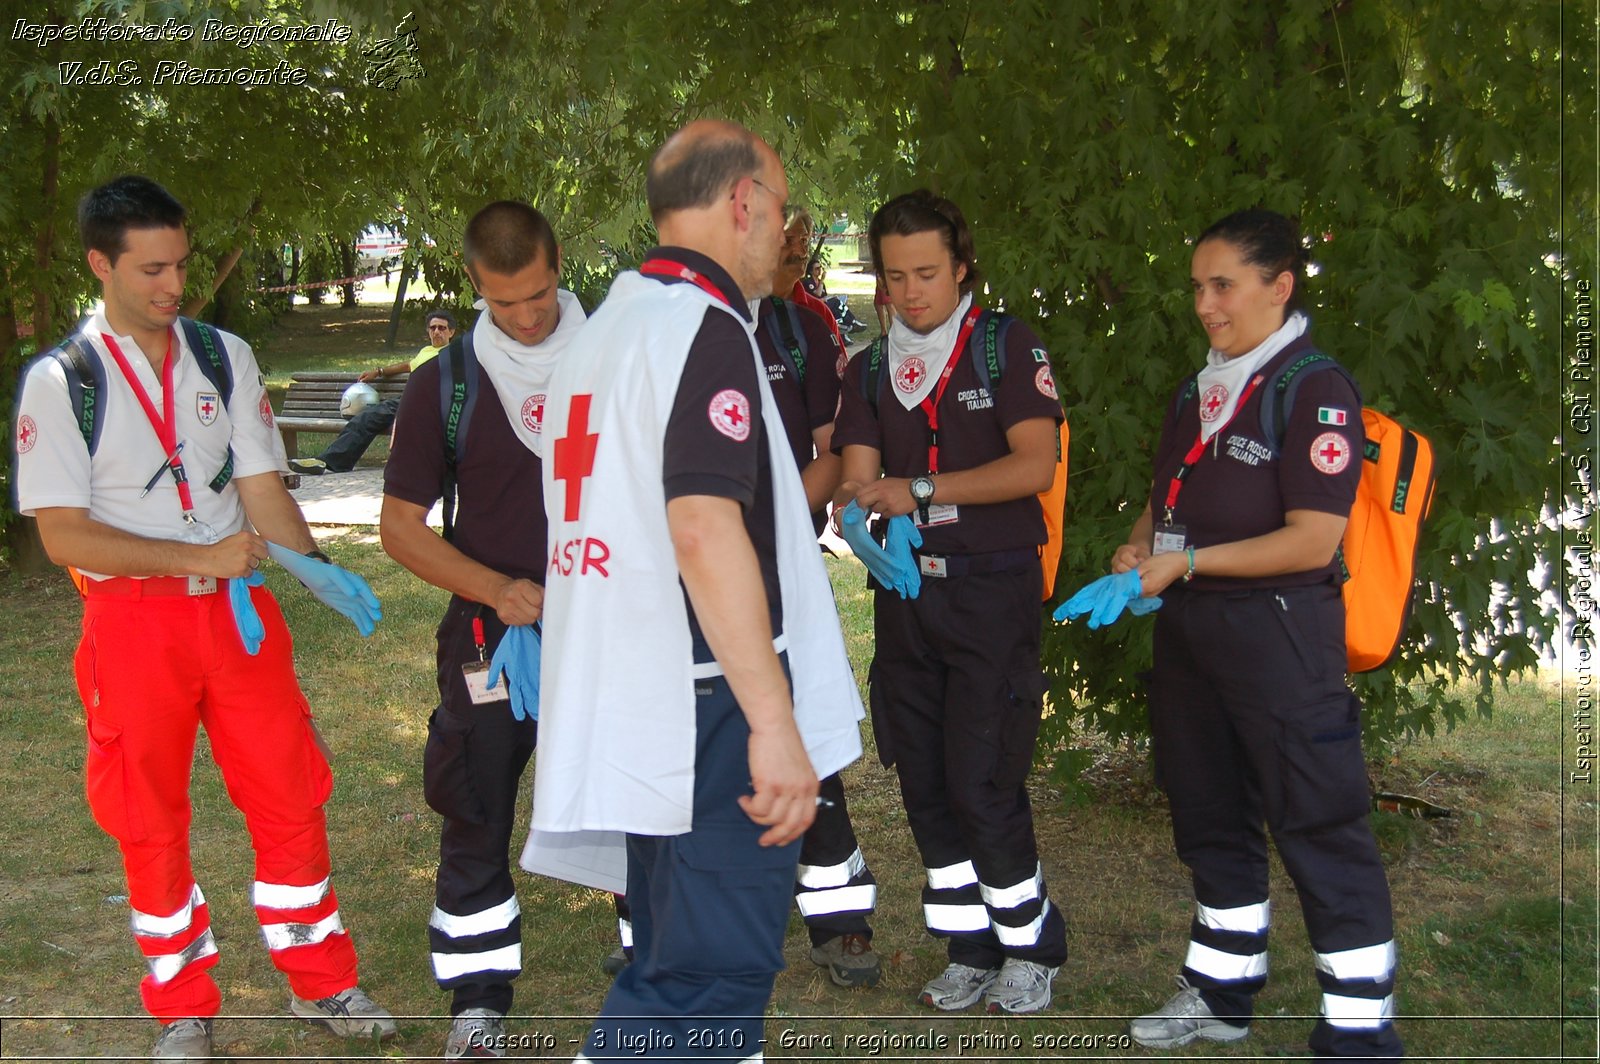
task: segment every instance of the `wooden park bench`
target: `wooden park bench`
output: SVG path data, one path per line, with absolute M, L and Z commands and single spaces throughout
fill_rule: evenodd
M 298 457 L 297 440 L 299 432 L 309 432 L 336 435 L 343 430 L 348 420 L 339 413 L 340 400 L 345 390 L 360 379 L 358 373 L 314 371 L 293 374 L 280 411 L 275 419 L 283 437 L 288 458 Z M 401 397 L 410 374 L 402 374 L 368 382 L 375 388 L 381 401 Z

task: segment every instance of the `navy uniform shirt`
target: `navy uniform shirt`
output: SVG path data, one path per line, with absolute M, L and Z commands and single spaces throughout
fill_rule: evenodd
M 748 334 L 735 317 L 709 309 L 688 353 L 663 441 L 663 479 L 666 500 L 694 495 L 728 498 L 741 504 L 745 526 L 759 560 L 774 635 L 782 631 L 772 481 L 757 373 Z M 725 297 L 736 315 L 748 322 L 748 306 L 736 283 L 719 265 L 705 255 L 682 247 L 652 249 L 645 259 L 665 259 L 685 265 L 710 281 Z M 690 603 L 689 614 L 697 661 L 712 658 Z M 652 279 L 670 283 L 690 283 L 651 274 Z
M 1203 454 L 1183 483 L 1174 512 L 1174 523 L 1184 526 L 1187 545 L 1199 548 L 1257 537 L 1284 528 L 1286 511 L 1305 509 L 1348 517 L 1361 475 L 1364 438 L 1359 397 L 1342 374 L 1330 371 L 1311 372 L 1298 381 L 1297 394 L 1279 454 L 1272 454 L 1262 422 L 1262 403 L 1276 403 L 1267 386 L 1277 371 L 1314 348 L 1308 335 L 1301 335 L 1261 369 L 1263 381 L 1236 410 L 1233 418 L 1206 443 Z M 1176 411 L 1177 395 L 1188 389 L 1188 381 L 1169 402 L 1155 461 L 1150 507 L 1157 531 L 1162 527 L 1169 484 L 1201 429 L 1198 396 L 1189 396 Z M 1302 586 L 1338 579 L 1337 559 L 1302 573 L 1250 578 L 1196 575 L 1189 586 L 1194 590 Z
M 495 389 L 480 367 L 472 415 L 463 439 L 457 471 L 457 497 L 453 545 L 469 558 L 510 577 L 530 579 L 542 585 L 548 556 L 547 525 L 543 501 L 540 460 L 524 445 L 512 427 Z M 411 373 L 396 419 L 392 446 L 384 471 L 384 494 L 429 509 L 442 495 L 446 468 L 440 390 L 440 362 L 449 354 L 444 351 Z
M 792 310 L 791 320 L 799 318 L 800 326 L 795 338 L 804 342 L 803 380 L 797 379 L 778 347 L 786 338 L 778 323 L 778 311 L 768 297 L 760 302 L 757 334 L 758 346 L 766 368 L 768 380 L 799 470 L 803 471 L 816 456 L 812 432 L 834 421 L 839 399 L 840 384 L 838 368 L 847 360 L 834 335 L 823 320 L 809 308 L 784 302 L 785 313 Z
M 1014 319 L 1006 334 L 1005 368 L 993 395 L 982 385 L 971 342 L 960 354 L 939 405 L 939 465 L 941 473 L 972 469 L 1010 454 L 1006 431 L 1025 420 L 1046 417 L 1057 424 L 1064 419 L 1047 355 L 1039 339 L 1025 323 Z M 850 360 L 841 388 L 840 408 L 833 435 L 833 449 L 839 453 L 847 445 L 864 445 L 880 450 L 885 476 L 914 477 L 928 473 L 928 419 L 920 405 L 905 409 L 891 393 L 887 353 L 883 359 L 876 411 L 863 394 L 863 380 L 868 360 L 864 353 Z M 1046 531 L 1039 502 L 1033 494 L 1018 499 L 983 505 L 960 504 L 957 522 L 924 528 L 922 552 L 938 554 L 972 554 L 1036 547 L 1046 542 Z

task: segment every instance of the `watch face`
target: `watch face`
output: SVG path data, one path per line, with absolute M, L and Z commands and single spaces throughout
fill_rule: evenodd
M 924 501 L 931 498 L 933 494 L 933 484 L 930 478 L 924 477 L 918 477 L 911 480 L 910 490 L 914 499 Z

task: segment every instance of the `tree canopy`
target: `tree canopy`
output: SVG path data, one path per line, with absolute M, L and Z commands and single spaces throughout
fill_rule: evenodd
M 1595 22 L 1572 3 L 1431 0 L 1106 4 L 1072 0 L 743 3 L 724 0 L 438 3 L 396 22 L 379 0 L 57 3 L 34 22 L 66 24 L 101 14 L 115 22 L 303 26 L 333 17 L 354 31 L 346 43 L 189 41 L 147 43 L 1 40 L 6 181 L 0 187 L 0 312 L 56 337 L 89 287 L 73 237 L 72 202 L 93 182 L 133 169 L 163 180 L 191 207 L 199 264 L 218 263 L 238 244 L 265 246 L 403 215 L 409 235 L 433 238 L 429 269 L 450 273 L 465 217 L 489 198 L 526 197 L 552 216 L 572 258 L 641 239 L 644 162 L 672 128 L 705 113 L 743 120 L 768 137 L 786 160 L 795 197 L 863 224 L 875 202 L 923 184 L 958 201 L 974 225 L 989 300 L 1033 321 L 1048 345 L 1073 428 L 1064 590 L 1100 573 L 1144 502 L 1156 429 L 1170 392 L 1204 354 L 1186 284 L 1191 239 L 1223 213 L 1258 204 L 1298 217 L 1315 244 L 1309 299 L 1318 343 L 1355 373 L 1367 401 L 1431 436 L 1444 457 L 1408 651 L 1396 666 L 1360 682 L 1380 729 L 1430 729 L 1469 710 L 1451 684 L 1469 678 L 1484 710 L 1495 678 L 1531 664 L 1559 633 L 1560 618 L 1545 596 L 1564 566 L 1554 520 L 1576 493 L 1558 477 L 1562 382 L 1553 348 L 1573 320 L 1572 279 L 1595 277 L 1594 243 L 1562 235 L 1595 232 Z M 1052 627 L 1046 643 L 1060 730 L 1077 718 L 1121 735 L 1142 730 L 1136 677 L 1149 658 L 1145 625 L 1125 623 L 1100 632 Z M 301 85 L 88 86 L 64 84 L 64 61 L 133 60 L 148 75 L 162 58 L 203 66 L 304 67 Z M 7 351 L 7 387 L 26 343 Z

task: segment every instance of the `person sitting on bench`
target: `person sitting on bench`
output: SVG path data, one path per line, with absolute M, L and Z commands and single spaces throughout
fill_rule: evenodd
M 319 475 L 326 472 L 347 472 L 353 469 L 374 439 L 392 429 L 401 399 L 397 396 L 371 406 L 352 417 L 334 441 L 318 457 L 305 459 L 291 458 L 288 464 L 293 471 L 309 475 Z M 426 322 L 429 342 L 412 358 L 361 373 L 359 380 L 364 382 L 414 371 L 433 358 L 450 343 L 457 326 L 454 316 L 446 309 L 429 313 Z

